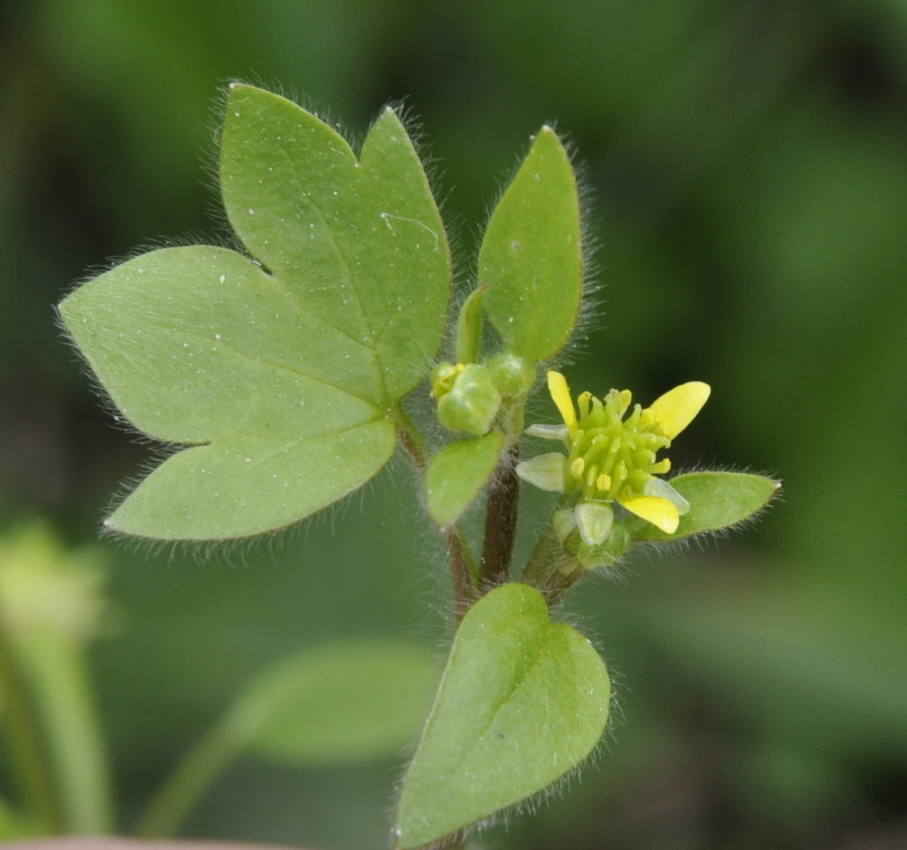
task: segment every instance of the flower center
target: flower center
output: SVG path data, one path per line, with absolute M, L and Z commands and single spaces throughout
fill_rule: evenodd
M 656 452 L 670 446 L 670 440 L 662 431 L 649 411 L 644 411 L 637 403 L 628 417 L 624 419 L 632 399 L 631 393 L 626 390 L 620 392 L 612 389 L 602 401 L 587 393 L 580 394 L 578 401 L 580 415 L 576 425 L 570 429 L 568 492 L 581 492 L 583 500 L 604 501 L 615 499 L 625 486 L 641 494 L 646 481 L 654 474 L 665 473 L 670 469 L 670 461 L 666 459 L 656 463 Z

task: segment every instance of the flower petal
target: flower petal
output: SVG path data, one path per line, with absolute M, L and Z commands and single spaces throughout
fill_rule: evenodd
M 574 512 L 576 521 L 582 540 L 590 546 L 597 546 L 606 541 L 611 532 L 614 520 L 613 511 L 609 504 L 598 502 L 582 502 L 576 506 Z
M 576 413 L 565 377 L 561 373 L 554 371 L 548 371 L 547 378 L 549 392 L 569 430 L 575 428 L 577 423 Z
M 699 412 L 709 397 L 711 389 L 707 383 L 693 381 L 680 385 L 659 397 L 648 409 L 666 436 L 672 440 L 687 427 Z
M 543 490 L 559 492 L 563 492 L 566 484 L 568 471 L 568 459 L 560 453 L 550 453 L 537 456 L 528 460 L 518 463 L 515 471 L 520 478 Z
M 670 534 L 675 532 L 679 524 L 679 514 L 676 506 L 669 500 L 654 496 L 638 496 L 634 495 L 627 497 L 619 497 L 618 501 L 625 508 L 636 515 L 656 526 L 665 533 Z

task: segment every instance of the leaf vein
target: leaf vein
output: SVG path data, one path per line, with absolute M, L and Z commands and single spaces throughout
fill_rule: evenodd
M 358 312 L 367 331 L 374 351 L 374 331 L 367 315 L 363 309 L 360 295 L 356 286 L 350 265 L 340 246 L 324 212 L 316 202 L 312 199 L 310 194 L 304 192 L 301 181 L 294 162 L 288 151 L 281 145 L 279 149 L 287 160 L 295 185 L 300 197 L 317 212 L 330 239 L 332 245 L 342 265 L 346 275 L 346 281 L 355 299 Z
M 441 793 L 446 791 L 464 763 L 478 745 L 493 724 L 500 712 L 522 686 L 532 671 L 539 664 L 544 651 L 545 637 L 542 635 L 542 640 L 538 643 L 535 656 L 529 665 L 527 665 L 522 675 L 515 681 L 513 686 L 508 693 L 494 709 L 489 720 L 470 746 L 461 756 L 455 768 L 450 773 L 441 789 Z
M 370 406 L 380 413 L 379 404 L 348 388 L 331 382 L 289 365 L 251 355 L 232 345 L 227 341 L 223 339 L 217 341 L 219 345 L 232 351 L 238 356 L 254 363 L 258 363 L 276 368 L 294 374 L 344 393 Z M 210 342 L 210 338 L 204 334 L 182 328 L 176 336 L 184 335 Z M 152 322 L 148 323 L 153 326 L 172 333 L 173 329 L 168 326 Z

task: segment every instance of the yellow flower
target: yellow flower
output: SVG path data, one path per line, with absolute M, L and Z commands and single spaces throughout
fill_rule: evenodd
M 603 543 L 611 532 L 610 503 L 615 501 L 627 510 L 670 534 L 677 530 L 680 516 L 689 511 L 689 504 L 666 480 L 656 477 L 671 470 L 668 458 L 657 460 L 655 456 L 691 423 L 709 397 L 711 387 L 701 382 L 685 383 L 664 394 L 645 410 L 637 403 L 631 411 L 632 395 L 628 390 L 612 390 L 601 400 L 586 392 L 579 395 L 575 406 L 566 380 L 562 374 L 551 370 L 547 375 L 549 390 L 563 421 L 563 426 L 532 425 L 527 431 L 531 435 L 563 441 L 569 450 L 567 456 L 557 453 L 542 455 L 518 465 L 517 472 L 525 480 L 545 489 L 577 494 L 577 507 L 573 515 L 584 542 L 590 546 Z

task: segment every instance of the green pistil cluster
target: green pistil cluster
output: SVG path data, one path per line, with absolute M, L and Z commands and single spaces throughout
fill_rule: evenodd
M 666 459 L 656 462 L 656 452 L 670 446 L 671 441 L 662 431 L 651 412 L 636 404 L 628 417 L 624 419 L 633 397 L 628 389 L 620 392 L 612 389 L 602 401 L 586 392 L 578 396 L 579 418 L 575 426 L 569 429 L 567 441 L 569 449 L 566 492 L 580 492 L 583 501 L 611 501 L 627 486 L 637 493 L 643 493 L 646 483 L 653 475 L 666 473 L 670 468 L 670 461 Z

